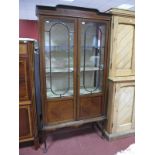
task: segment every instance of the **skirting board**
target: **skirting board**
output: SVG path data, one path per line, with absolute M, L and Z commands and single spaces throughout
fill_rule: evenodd
M 109 134 L 108 132 L 104 130 L 105 137 L 109 140 L 112 140 L 120 138 L 127 137 L 131 135 L 134 135 L 135 134 L 135 130 L 133 130 L 122 132 Z

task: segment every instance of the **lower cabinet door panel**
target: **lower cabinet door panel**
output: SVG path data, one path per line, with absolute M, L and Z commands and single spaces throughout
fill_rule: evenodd
M 135 84 L 134 80 L 131 79 L 131 80 L 114 81 L 110 80 L 109 83 L 109 90 L 108 95 L 109 93 L 108 100 L 108 109 L 107 114 L 106 131 L 111 135 L 117 135 L 118 138 L 122 133 L 124 135 L 134 131 L 134 108 L 135 102 L 134 104 L 135 92 Z
M 80 99 L 79 113 L 79 117 L 82 118 L 87 118 L 100 116 L 102 113 L 102 96 L 95 96 L 91 97 L 85 96 L 81 96 Z
M 70 121 L 74 119 L 74 100 L 72 99 L 68 100 L 61 100 L 51 101 L 47 101 L 46 106 L 47 109 L 45 109 L 46 117 L 45 115 L 46 119 L 46 123 L 52 123 L 56 124 L 57 123 Z
M 27 138 L 32 138 L 32 131 L 31 118 L 31 114 L 30 105 L 23 105 L 25 106 L 20 106 L 19 111 L 19 134 L 20 140 Z
M 126 83 L 120 83 L 116 84 L 116 88 L 115 101 L 114 120 L 115 120 L 113 124 L 113 131 L 120 132 L 127 131 L 132 129 L 133 122 L 134 110 L 134 84 L 133 82 L 131 82 Z

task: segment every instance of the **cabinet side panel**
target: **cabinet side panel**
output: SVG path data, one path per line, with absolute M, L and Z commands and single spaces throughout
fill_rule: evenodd
M 114 108 L 114 100 L 115 96 L 113 95 L 115 95 L 114 88 L 115 86 L 113 82 L 109 81 L 109 86 L 108 99 L 108 103 L 107 116 L 106 129 L 108 133 L 111 133 L 112 131 L 113 122 Z

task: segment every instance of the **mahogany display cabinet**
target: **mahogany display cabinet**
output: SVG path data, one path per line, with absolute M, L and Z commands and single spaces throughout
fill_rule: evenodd
M 37 6 L 36 9 L 36 13 L 38 17 L 39 27 L 40 60 L 40 73 L 42 112 L 42 122 L 43 126 L 42 130 L 46 132 L 60 128 L 94 122 L 102 122 L 106 119 L 107 91 L 108 88 L 107 83 L 109 56 L 109 43 L 111 15 L 102 13 L 96 10 L 76 7 L 62 6 L 53 7 Z

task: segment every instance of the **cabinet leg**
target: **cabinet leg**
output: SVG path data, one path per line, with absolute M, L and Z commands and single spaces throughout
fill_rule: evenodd
M 45 130 L 43 133 L 43 142 L 44 144 L 43 153 L 46 153 L 47 151 L 47 145 L 46 141 L 47 137 L 46 132 Z
M 39 142 L 39 138 L 35 138 L 34 141 L 34 147 L 36 151 L 40 146 Z
M 43 153 L 46 153 L 47 151 L 47 146 L 46 139 L 44 142 L 44 146 Z
M 104 138 L 105 136 L 105 134 L 103 130 L 103 124 L 100 122 L 96 122 L 96 126 L 99 130 L 101 133 L 101 138 Z
M 93 130 L 95 130 L 95 123 L 92 123 L 91 125 Z

